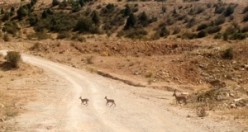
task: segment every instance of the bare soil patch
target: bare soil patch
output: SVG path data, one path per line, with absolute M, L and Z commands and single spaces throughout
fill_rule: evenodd
M 10 120 L 12 120 L 21 113 L 26 112 L 25 108 L 24 107 L 28 102 L 33 101 L 35 100 L 37 95 L 36 91 L 37 87 L 36 86 L 34 86 L 39 84 L 38 80 L 43 77 L 44 77 L 43 72 L 43 71 L 38 68 L 28 65 L 24 63 L 20 63 L 19 69 L 4 70 L 3 71 L 1 66 L 0 75 L 0 80 L 1 84 L 0 93 L 0 127 L 1 131 L 10 131 L 14 126 L 14 122 Z M 1 55 L 0 60 L 0 64 L 2 67 L 2 64 L 6 62 L 5 61 Z

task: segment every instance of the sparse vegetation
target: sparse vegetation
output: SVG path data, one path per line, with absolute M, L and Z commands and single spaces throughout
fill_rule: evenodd
M 20 56 L 19 52 L 13 51 L 8 51 L 6 57 L 5 58 L 7 62 L 7 66 L 10 66 L 7 68 L 18 68 L 19 67 L 19 63 L 21 60 L 21 54 Z
M 232 48 L 228 48 L 225 50 L 224 51 L 222 55 L 222 58 L 225 59 L 233 59 L 234 55 L 233 50 Z

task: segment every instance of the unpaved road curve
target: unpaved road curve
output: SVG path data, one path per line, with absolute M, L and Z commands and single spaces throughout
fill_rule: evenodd
M 197 117 L 187 118 L 186 115 L 190 114 L 179 107 L 173 107 L 169 104 L 173 101 L 169 92 L 154 90 L 143 88 L 136 88 L 123 84 L 119 82 L 104 78 L 100 76 L 60 64 L 55 63 L 41 58 L 23 54 L 23 60 L 26 62 L 44 69 L 44 71 L 55 76 L 61 80 L 65 85 L 53 91 L 54 92 L 52 98 L 49 93 L 43 100 L 38 100 L 29 104 L 26 108 L 28 112 L 22 114 L 15 119 L 16 125 L 19 127 L 17 131 L 30 132 L 42 131 L 63 132 L 213 132 L 218 132 L 233 131 L 237 132 L 241 131 L 236 126 L 225 123 L 215 122 L 209 119 L 198 119 Z M 104 96 L 115 99 L 117 105 L 116 108 L 112 108 L 106 107 L 105 103 Z M 88 107 L 81 105 L 79 98 L 80 96 L 89 98 L 90 99 Z

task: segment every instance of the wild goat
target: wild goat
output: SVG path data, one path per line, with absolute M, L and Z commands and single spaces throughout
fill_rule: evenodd
M 178 95 L 177 96 L 176 91 L 175 89 L 173 95 L 175 97 L 176 101 L 176 103 L 179 103 L 184 102 L 182 103 L 187 104 L 187 97 L 186 96 L 181 94 L 182 95 Z
M 89 99 L 85 98 L 84 100 L 81 96 L 79 99 L 81 100 L 81 104 L 83 104 L 87 106 L 88 104 Z
M 107 96 L 105 96 L 106 102 L 107 100 L 106 105 L 109 106 L 107 105 L 111 103 L 110 107 L 114 105 L 115 106 L 116 106 L 115 101 L 112 99 L 108 99 Z

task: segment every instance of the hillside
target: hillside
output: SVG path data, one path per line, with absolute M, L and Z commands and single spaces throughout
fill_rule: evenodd
M 67 1 L 35 0 L 21 2 L 19 1 L 9 0 L 0 5 L 0 20 L 1 27 L 0 35 L 0 49 L 12 49 L 51 60 L 59 64 L 65 64 L 76 69 L 84 70 L 129 85 L 127 89 L 134 86 L 135 88 L 139 87 L 165 91 L 166 96 L 162 94 L 154 95 L 160 92 L 156 91 L 152 97 L 143 94 L 132 96 L 140 98 L 161 104 L 179 108 L 171 99 L 171 91 L 176 90 L 180 93 L 184 92 L 188 93 L 187 100 L 189 103 L 179 107 L 181 108 L 193 111 L 195 115 L 206 120 L 207 114 L 197 113 L 199 109 L 204 109 L 204 112 L 211 113 L 209 118 L 218 120 L 237 122 L 244 126 L 248 126 L 248 116 L 247 112 L 248 104 L 248 64 L 247 60 L 248 54 L 248 3 L 243 0 L 168 0 L 164 1 L 138 0 L 101 0 L 97 1 L 91 0 Z M 106 92 L 101 82 L 99 84 L 92 83 L 91 76 L 87 74 L 89 78 L 85 82 L 89 95 L 93 98 L 103 99 L 93 93 L 95 85 L 102 92 Z M 85 77 L 70 73 L 66 66 L 65 70 L 60 71 L 72 77 L 80 86 L 80 80 Z M 115 97 L 115 88 L 111 87 L 106 91 Z M 37 65 L 48 68 L 47 66 L 41 63 Z M 74 106 L 78 113 L 83 111 L 78 110 L 78 106 Z M 71 105 L 76 102 L 63 102 Z M 123 96 L 120 101 L 126 103 Z M 142 92 L 143 89 L 134 89 L 138 91 Z M 183 115 L 188 118 L 192 117 L 188 115 Z M 77 84 L 74 88 L 79 90 Z M 124 95 L 120 91 L 119 95 Z M 73 100 L 66 97 L 69 101 Z M 70 84 L 76 84 L 71 81 Z M 56 67 L 52 70 L 56 71 Z M 56 100 L 52 103 L 56 104 Z M 135 108 L 134 104 L 130 104 Z M 119 119 L 118 113 L 116 116 Z M 118 85 L 112 87 L 118 87 Z

